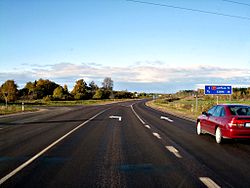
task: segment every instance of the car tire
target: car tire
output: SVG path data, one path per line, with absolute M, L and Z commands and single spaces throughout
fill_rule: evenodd
M 196 131 L 197 135 L 199 135 L 203 134 L 202 127 L 201 128 L 201 124 L 202 123 L 198 122 L 196 128 L 197 128 Z
M 215 133 L 215 137 L 216 143 L 220 144 L 222 141 L 222 135 L 220 127 L 217 127 Z

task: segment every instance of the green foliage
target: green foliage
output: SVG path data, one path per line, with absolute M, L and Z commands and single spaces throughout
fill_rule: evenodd
M 89 89 L 88 93 L 89 91 L 90 98 L 94 98 L 92 97 L 94 96 L 96 92 L 99 88 L 95 83 L 94 81 L 91 81 L 88 88 Z
M 50 95 L 48 95 L 42 98 L 44 99 L 41 99 L 45 102 L 52 101 L 53 99 L 54 98 Z
M 59 85 L 54 82 L 51 81 L 47 79 L 46 80 L 42 79 L 39 79 L 37 82 L 36 80 L 33 82 L 28 82 L 25 87 L 28 92 L 28 94 L 24 93 L 24 96 L 20 96 L 23 98 L 30 99 L 41 99 L 47 96 L 48 95 L 53 95 L 54 90 L 59 86 Z
M 115 92 L 114 93 L 114 98 L 119 99 L 121 99 L 128 98 L 126 99 L 133 98 L 133 93 L 126 91 L 117 91 Z
M 53 92 L 53 98 L 55 99 L 62 100 L 64 97 L 64 88 L 62 86 L 58 86 Z
M 77 80 L 75 85 L 71 93 L 74 97 L 74 99 L 79 100 L 84 99 L 88 99 L 89 97 L 89 93 L 87 89 L 88 89 L 86 82 L 82 79 L 78 80 Z
M 104 90 L 100 89 L 98 89 L 95 93 L 93 97 L 93 99 L 99 99 L 97 100 L 102 99 L 104 98 Z

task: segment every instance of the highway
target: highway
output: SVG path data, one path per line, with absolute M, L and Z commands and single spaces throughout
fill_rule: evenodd
M 52 107 L 40 112 L 10 116 L 0 118 L 0 187 L 44 188 L 67 187 L 174 187 L 250 187 L 250 140 L 229 140 L 220 145 L 215 143 L 214 137 L 207 135 L 197 136 L 195 122 L 155 110 L 145 105 L 146 100 L 140 100 L 106 105 L 92 106 L 60 107 Z

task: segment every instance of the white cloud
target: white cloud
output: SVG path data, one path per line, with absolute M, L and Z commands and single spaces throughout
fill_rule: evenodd
M 137 62 L 130 66 L 126 66 L 118 65 L 114 67 L 104 66 L 100 64 L 92 63 L 87 63 L 77 64 L 64 62 L 52 65 L 37 66 L 35 65 L 28 68 L 26 64 L 24 65 L 23 70 L 13 70 L 13 72 L 0 72 L 0 82 L 3 82 L 8 79 L 13 79 L 19 82 L 26 82 L 41 78 L 49 79 L 56 81 L 60 84 L 68 83 L 73 81 L 72 85 L 76 79 L 83 78 L 88 82 L 92 81 L 101 82 L 104 77 L 110 77 L 117 83 L 137 83 L 140 88 L 140 83 L 143 84 L 147 83 L 151 85 L 154 83 L 178 83 L 182 84 L 187 83 L 194 86 L 198 84 L 219 83 L 241 84 L 245 85 L 250 82 L 250 69 L 233 68 L 235 69 L 217 66 L 210 66 L 202 65 L 181 67 L 175 66 L 169 66 L 162 62 L 158 61 L 145 61 L 145 63 L 141 62 Z

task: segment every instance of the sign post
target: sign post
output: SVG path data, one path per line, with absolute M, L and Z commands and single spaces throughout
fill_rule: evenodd
M 217 105 L 219 102 L 218 95 L 229 95 L 231 96 L 233 91 L 232 90 L 232 86 L 230 85 L 205 85 L 205 87 L 204 94 L 207 95 L 216 95 L 217 97 L 216 96 L 217 100 Z

